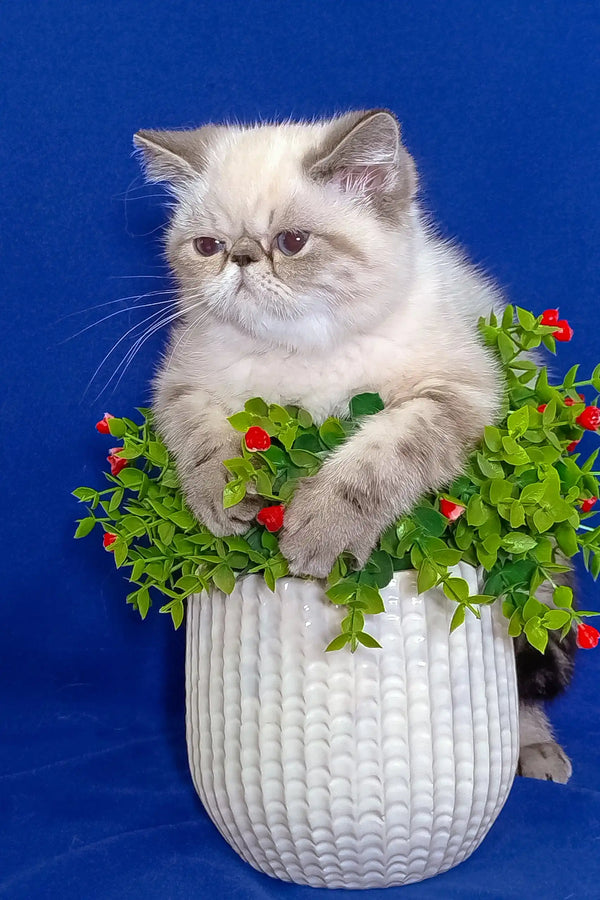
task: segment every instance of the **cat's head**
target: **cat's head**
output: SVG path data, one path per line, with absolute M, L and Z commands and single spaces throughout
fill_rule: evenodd
M 134 139 L 149 180 L 168 182 L 176 200 L 167 235 L 167 253 L 180 287 L 180 302 L 187 307 L 230 323 L 251 334 L 292 347 L 324 347 L 342 335 L 366 329 L 401 300 L 411 275 L 412 209 L 416 180 L 412 159 L 401 144 L 398 121 L 388 110 L 350 113 L 324 122 L 252 126 L 211 126 L 185 131 L 140 131 Z

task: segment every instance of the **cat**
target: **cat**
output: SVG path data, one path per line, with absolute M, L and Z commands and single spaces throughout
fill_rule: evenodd
M 360 392 L 379 392 L 386 409 L 365 421 L 358 433 L 333 453 L 316 476 L 301 482 L 287 510 L 279 544 L 292 573 L 324 578 L 342 550 L 350 551 L 362 567 L 383 529 L 411 508 L 423 494 L 449 484 L 460 473 L 468 453 L 499 414 L 504 389 L 495 358 L 478 337 L 477 318 L 503 306 L 501 292 L 454 247 L 437 236 L 418 207 L 416 164 L 401 141 L 398 119 L 388 110 L 369 110 L 309 123 L 262 124 L 248 127 L 209 125 L 195 130 L 139 131 L 133 139 L 149 182 L 167 182 L 175 201 L 166 236 L 167 255 L 176 280 L 180 316 L 154 384 L 154 410 L 158 428 L 175 458 L 186 500 L 196 516 L 216 535 L 244 534 L 259 510 L 259 500 L 251 495 L 232 509 L 223 510 L 222 495 L 227 473 L 221 461 L 239 453 L 239 438 L 225 419 L 254 395 L 282 405 L 297 404 L 309 410 L 317 421 L 347 412 L 349 398 Z M 554 737 L 542 703 L 570 681 L 574 640 L 559 642 L 552 636 L 545 656 L 518 640 L 521 736 L 520 772 L 525 775 L 565 782 L 571 774 L 571 764 Z

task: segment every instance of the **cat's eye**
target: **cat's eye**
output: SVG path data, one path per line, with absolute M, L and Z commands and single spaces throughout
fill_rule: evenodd
M 305 245 L 309 236 L 309 232 L 298 230 L 296 231 L 284 231 L 278 234 L 275 239 L 275 243 L 277 247 L 284 255 L 289 256 L 297 254 Z
M 194 239 L 193 244 L 195 249 L 201 256 L 208 257 L 216 255 L 218 253 L 223 251 L 225 247 L 225 243 L 212 237 L 204 236 Z

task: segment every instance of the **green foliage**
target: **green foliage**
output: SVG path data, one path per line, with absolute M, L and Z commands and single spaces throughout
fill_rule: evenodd
M 534 595 L 541 584 L 566 570 L 560 558 L 582 552 L 584 564 L 595 579 L 600 573 L 600 530 L 581 523 L 594 514 L 581 512 L 582 501 L 599 495 L 594 464 L 598 450 L 584 463 L 566 448 L 583 434 L 576 420 L 585 405 L 576 391 L 586 385 L 600 391 L 600 364 L 589 379 L 576 381 L 578 366 L 572 367 L 561 384 L 550 385 L 546 368 L 537 366 L 526 354 L 542 344 L 554 352 L 553 330 L 527 310 L 508 306 L 500 322 L 493 313 L 479 322 L 482 339 L 500 359 L 506 383 L 506 400 L 503 420 L 486 428 L 479 446 L 471 455 L 464 474 L 445 492 L 423 498 L 411 512 L 385 531 L 363 570 L 355 571 L 350 553 L 339 556 L 328 578 L 327 597 L 346 609 L 339 633 L 326 650 L 380 646 L 365 630 L 365 617 L 385 611 L 380 590 L 388 584 L 394 571 L 415 568 L 419 593 L 437 587 L 457 604 L 450 630 L 460 627 L 468 611 L 478 616 L 480 606 L 501 599 L 511 636 L 523 635 L 542 653 L 546 647 L 549 629 L 565 633 L 587 613 L 573 610 L 571 589 L 554 585 L 554 609 L 541 604 Z M 213 586 L 230 594 L 239 575 L 261 573 L 270 588 L 289 571 L 276 536 L 257 523 L 242 537 L 215 538 L 186 508 L 169 452 L 153 429 L 150 410 L 140 410 L 142 421 L 139 425 L 128 419 L 109 418 L 110 435 L 124 439 L 121 454 L 129 463 L 116 477 L 106 473 L 108 489 L 78 488 L 73 494 L 88 507 L 88 515 L 80 520 L 75 537 L 87 536 L 97 525 L 117 538 L 108 548 L 118 568 L 128 568 L 133 590 L 126 599 L 146 618 L 155 591 L 169 600 L 159 610 L 170 614 L 176 628 L 182 623 L 185 598 Z M 222 498 L 226 509 L 241 501 L 248 490 L 265 498 L 266 504 L 288 504 L 300 479 L 315 474 L 329 454 L 355 431 L 362 416 L 377 414 L 384 406 L 378 394 L 360 394 L 350 401 L 348 418 L 330 418 L 317 425 L 306 410 L 253 398 L 228 421 L 242 434 L 254 425 L 265 429 L 272 439 L 268 451 L 249 452 L 240 439 L 240 456 L 224 461 L 230 476 Z M 471 595 L 469 585 L 454 569 L 461 561 L 484 569 L 484 594 Z M 454 522 L 439 511 L 443 498 L 465 509 Z

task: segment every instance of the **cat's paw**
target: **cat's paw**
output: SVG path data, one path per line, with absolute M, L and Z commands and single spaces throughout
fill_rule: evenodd
M 288 561 L 291 574 L 325 578 L 330 572 L 338 556 L 344 551 L 349 551 L 355 556 L 358 568 L 364 566 L 379 536 L 380 527 L 348 492 L 315 476 L 302 482 L 295 494 L 293 501 L 286 512 L 284 528 L 279 537 L 280 550 Z
M 572 765 L 561 746 L 556 741 L 546 741 L 539 743 L 534 743 L 520 748 L 519 760 L 517 774 L 526 777 L 552 781 L 560 783 L 567 783 L 572 773 Z
M 262 504 L 261 500 L 255 496 L 247 496 L 239 503 L 227 509 L 223 508 L 223 490 L 230 476 L 220 459 L 212 458 L 195 466 L 193 473 L 185 478 L 184 491 L 186 502 L 200 523 L 206 526 L 212 534 L 219 537 L 244 534 L 250 528 Z

